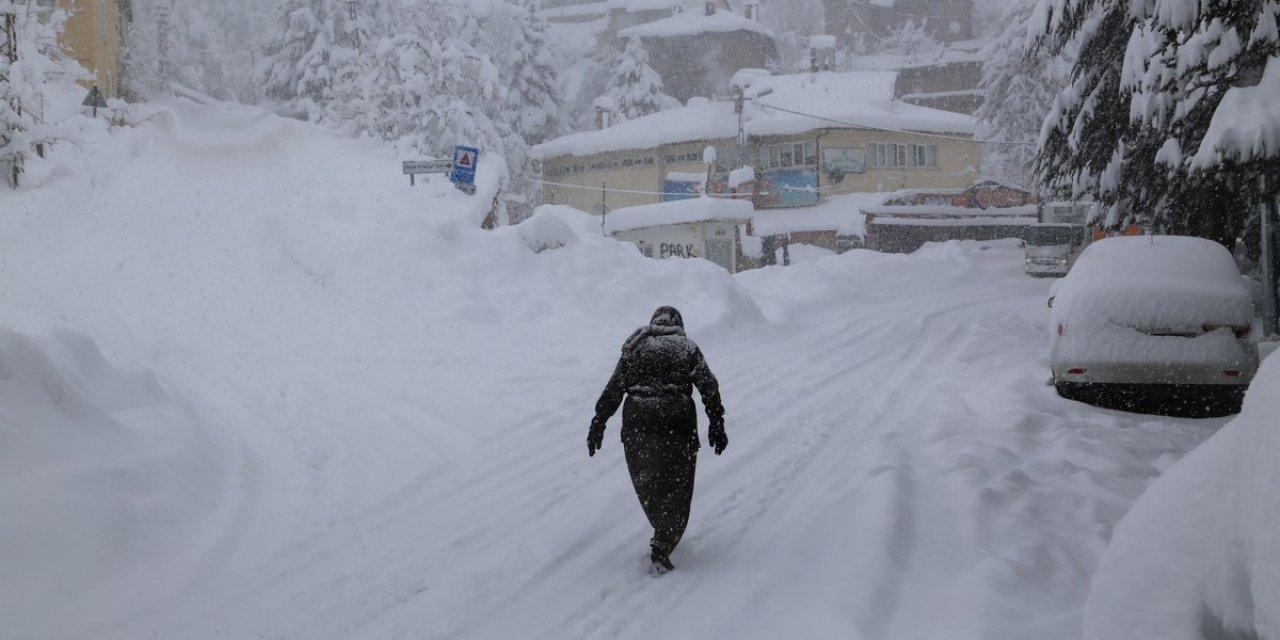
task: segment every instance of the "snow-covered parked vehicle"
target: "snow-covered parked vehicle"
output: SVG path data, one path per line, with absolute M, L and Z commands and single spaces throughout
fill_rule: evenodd
M 1200 238 L 1172 236 L 1111 237 L 1089 245 L 1068 275 L 1052 289 L 1050 363 L 1055 387 L 1061 396 L 1104 406 L 1146 412 L 1199 417 L 1237 413 L 1246 390 L 1259 365 L 1259 354 L 1253 335 L 1254 311 L 1250 293 L 1229 252 L 1216 242 Z

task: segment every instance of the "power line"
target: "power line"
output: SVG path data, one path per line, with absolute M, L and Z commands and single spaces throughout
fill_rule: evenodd
M 880 131 L 966 142 L 973 142 L 983 144 L 991 144 L 1025 146 L 1035 146 L 1035 142 L 1019 142 L 984 140 L 934 133 L 865 125 L 823 116 L 793 110 L 757 102 L 757 106 L 764 109 L 771 109 L 782 112 L 832 123 L 856 129 L 874 131 Z
M 943 14 L 927 15 L 907 13 L 896 9 L 873 4 L 864 0 L 851 0 L 850 4 L 862 7 L 868 8 L 873 11 L 878 11 L 902 17 L 911 18 L 919 18 L 923 20 L 927 20 L 933 18 L 941 18 Z
M 547 181 L 534 178 L 525 178 L 529 182 L 549 186 L 597 192 L 603 191 L 613 193 L 638 195 L 677 196 L 685 198 L 703 196 L 724 199 L 748 199 L 742 197 L 747 193 L 708 193 L 704 194 L 685 192 L 665 192 L 604 188 L 596 186 L 579 185 Z M 813 187 L 795 187 L 782 185 L 776 190 L 795 192 L 818 192 L 835 191 L 840 189 L 840 185 L 832 185 Z
M 682 196 L 687 197 L 701 195 L 696 193 L 684 192 L 664 192 L 618 189 L 554 182 L 532 178 L 528 181 L 544 185 L 591 191 L 602 191 L 613 193 L 639 195 L 676 196 Z M 704 194 L 710 197 L 731 199 L 735 196 L 744 194 Z

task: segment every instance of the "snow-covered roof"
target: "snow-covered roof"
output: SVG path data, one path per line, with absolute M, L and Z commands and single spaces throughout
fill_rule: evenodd
M 993 207 L 985 209 L 944 205 L 889 205 L 864 207 L 864 213 L 880 216 L 903 218 L 941 219 L 954 218 L 983 218 L 987 219 L 1031 217 L 1034 221 L 1038 209 L 1036 205 L 1028 205 L 1009 207 Z M 878 218 L 877 223 L 882 222 Z
M 961 43 L 953 43 L 934 53 L 922 54 L 881 53 L 851 56 L 842 62 L 845 68 L 852 70 L 893 70 L 926 68 L 955 63 L 982 63 L 986 61 L 980 50 L 969 47 L 968 41 Z M 804 58 L 799 63 L 807 68 L 809 61 Z
M 1192 168 L 1207 168 L 1217 164 L 1220 150 L 1224 156 L 1244 161 L 1280 156 L 1280 97 L 1280 56 L 1272 56 L 1267 62 L 1262 78 L 1256 86 L 1231 88 L 1227 91 L 1215 112 L 1205 136 L 1192 162 Z
M 612 233 L 650 227 L 709 221 L 746 222 L 752 218 L 753 208 L 752 201 L 710 197 L 699 197 L 616 209 L 607 215 L 604 224 L 605 232 Z
M 917 59 L 905 60 L 898 68 L 923 68 L 956 63 L 982 63 L 987 59 L 979 52 L 950 48 L 941 51 L 937 57 L 932 59 Z
M 611 8 L 619 8 L 629 12 L 634 12 L 666 9 L 674 11 L 678 10 L 703 12 L 706 0 L 606 0 Z M 718 11 L 732 11 L 734 8 L 728 0 L 714 0 Z
M 1035 218 L 1026 216 L 971 216 L 969 217 L 950 217 L 940 218 L 918 217 L 876 217 L 873 223 L 878 226 L 945 227 L 996 226 L 1029 226 L 1035 224 Z
M 815 206 L 790 209 L 761 209 L 754 212 L 752 234 L 759 236 L 812 231 L 834 231 L 839 235 L 865 236 L 865 217 L 862 212 L 863 207 L 881 203 L 888 194 L 884 193 L 851 193 L 824 198 Z
M 660 38 L 696 35 L 706 33 L 726 33 L 736 31 L 747 31 L 761 34 L 773 38 L 773 32 L 758 22 L 730 12 L 718 10 L 712 16 L 688 11 L 666 18 L 619 30 L 617 35 L 622 38 L 639 37 L 656 37 Z
M 748 106 L 744 115 L 746 133 L 751 136 L 792 135 L 823 128 L 866 128 L 893 131 L 972 135 L 976 124 L 972 116 L 893 101 L 894 71 L 855 71 L 793 74 L 758 79 L 752 86 L 754 91 L 767 86 L 774 92 Z M 651 149 L 663 144 L 736 138 L 737 120 L 731 101 L 710 101 L 669 110 L 620 123 L 607 129 L 570 134 L 534 147 L 533 153 L 542 158 L 570 155 L 584 156 L 630 149 Z
M 837 38 L 833 35 L 815 35 L 810 37 L 810 48 L 822 48 L 833 49 L 837 47 Z
M 693 10 L 702 11 L 702 3 L 698 0 L 590 0 L 553 7 L 547 7 L 539 10 L 544 13 L 556 15 L 574 15 L 605 14 L 614 9 L 619 9 L 625 12 L 634 12 L 664 10 L 672 10 L 677 7 L 681 7 L 687 11 Z M 723 9 L 726 5 L 721 1 L 716 4 Z
M 967 187 L 928 187 L 900 189 L 887 194 L 882 204 L 889 205 L 912 205 L 915 198 L 922 196 L 956 196 L 972 190 L 982 190 L 1005 189 L 1014 191 L 1030 193 L 1026 187 L 1010 180 L 999 178 L 984 178 Z
M 609 4 L 602 2 L 573 5 L 567 5 L 541 9 L 537 12 L 544 17 L 558 17 L 567 18 L 572 17 L 577 18 L 585 16 L 607 16 L 609 9 Z

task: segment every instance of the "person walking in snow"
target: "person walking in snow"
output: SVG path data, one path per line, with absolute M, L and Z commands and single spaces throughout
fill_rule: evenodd
M 635 491 L 654 532 L 649 545 L 653 572 L 660 574 L 675 568 L 669 559 L 687 527 L 693 491 L 697 452 L 700 446 L 692 387 L 697 386 L 709 421 L 708 442 L 718 456 L 729 444 L 724 428 L 724 412 L 716 380 L 697 345 L 686 336 L 680 311 L 665 305 L 655 311 L 649 324 L 636 330 L 624 343 L 619 361 L 596 405 L 587 440 L 589 456 L 601 448 L 606 424 L 626 397 L 621 434 L 625 458 Z

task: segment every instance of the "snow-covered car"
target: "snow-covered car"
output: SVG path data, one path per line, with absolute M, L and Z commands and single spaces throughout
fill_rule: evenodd
M 1172 236 L 1111 237 L 1089 245 L 1064 279 L 1055 285 L 1051 296 L 1050 359 L 1054 385 L 1061 396 L 1104 406 L 1145 412 L 1199 417 L 1237 413 L 1246 390 L 1259 365 L 1259 353 L 1252 335 L 1254 312 L 1250 292 L 1228 251 L 1216 242 L 1200 238 Z

